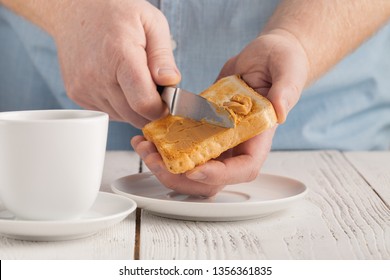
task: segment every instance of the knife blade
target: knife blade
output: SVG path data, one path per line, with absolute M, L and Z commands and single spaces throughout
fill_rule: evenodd
M 171 114 L 180 116 L 198 121 L 204 121 L 211 124 L 228 128 L 233 128 L 235 124 L 230 112 L 226 108 L 218 106 L 199 95 L 190 92 L 180 88 L 165 86 L 167 87 L 157 86 L 157 89 L 160 94 L 162 99 L 167 105 Z

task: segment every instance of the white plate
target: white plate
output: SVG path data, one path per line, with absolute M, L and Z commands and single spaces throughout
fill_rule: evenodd
M 21 220 L 17 219 L 0 204 L 0 234 L 10 238 L 37 241 L 55 241 L 76 239 L 90 236 L 103 229 L 113 225 L 121 221 L 132 212 L 136 209 L 136 203 L 130 199 L 110 193 L 100 192 L 92 208 L 84 215 L 80 219 L 60 221 L 41 221 Z
M 296 180 L 285 177 L 273 175 L 263 174 L 258 177 L 252 182 L 226 186 L 222 191 L 212 198 L 205 198 L 178 194 L 166 188 L 149 172 L 127 176 L 119 179 L 113 182 L 111 186 L 114 192 L 128 197 L 134 200 L 139 207 L 149 211 L 156 215 L 170 218 L 187 220 L 202 221 L 233 221 L 251 219 L 261 217 L 285 209 L 302 197 L 306 194 L 307 190 L 306 186 L 302 183 Z

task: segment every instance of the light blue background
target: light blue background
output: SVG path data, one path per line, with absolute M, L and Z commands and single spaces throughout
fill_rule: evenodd
M 273 150 L 296 149 L 325 149 L 358 150 L 390 149 L 390 25 L 388 24 L 357 50 L 347 57 L 322 78 L 304 92 L 301 99 L 291 112 L 286 123 L 279 127 L 273 143 Z M 173 53 L 183 78 L 180 87 L 199 93 L 213 83 L 224 63 L 232 56 L 236 54 L 259 33 L 277 5 L 279 1 L 259 0 L 161 0 L 156 2 L 169 21 L 172 36 L 178 46 Z M 58 66 L 56 50 L 54 42 L 45 32 L 0 6 L 0 111 L 52 108 L 79 108 L 66 95 Z M 127 124 L 111 122 L 110 126 L 108 149 L 130 149 L 129 141 L 131 136 L 140 132 Z

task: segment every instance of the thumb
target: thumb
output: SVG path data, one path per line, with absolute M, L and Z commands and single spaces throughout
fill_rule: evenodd
M 291 82 L 281 80 L 273 83 L 267 95 L 267 97 L 273 105 L 278 119 L 278 123 L 280 124 L 284 123 L 290 110 L 295 106 L 299 99 L 301 92 L 302 88 Z
M 279 60 L 284 62 L 282 63 L 274 63 L 272 68 L 273 70 L 271 74 L 272 78 L 272 84 L 268 92 L 267 97 L 270 100 L 274 107 L 276 112 L 279 124 L 284 123 L 290 110 L 297 104 L 305 85 L 307 78 L 307 71 L 306 64 L 302 62 L 306 60 L 301 55 L 301 57 L 295 52 L 290 55 L 290 53 L 286 54 Z
M 173 54 L 172 47 L 172 43 L 168 23 L 163 15 L 157 20 L 155 20 L 155 25 L 149 28 L 149 30 L 145 30 L 147 45 L 146 50 L 148 62 L 148 66 L 150 70 L 153 79 L 156 84 L 161 85 L 175 85 L 179 83 L 181 79 L 181 75 L 176 65 Z

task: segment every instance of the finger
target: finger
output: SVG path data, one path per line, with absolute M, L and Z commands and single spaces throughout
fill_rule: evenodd
M 156 147 L 150 142 L 146 140 L 143 136 L 139 135 L 135 136 L 131 139 L 131 144 L 134 149 L 142 159 L 149 155 L 149 154 L 156 153 L 157 151 Z
M 166 168 L 162 159 L 155 146 L 151 142 L 147 141 L 141 136 L 137 136 L 132 139 L 131 143 L 134 149 L 140 156 L 146 165 L 150 170 L 163 185 L 179 193 L 183 194 L 201 196 L 209 197 L 214 195 L 223 188 L 223 185 L 210 185 L 206 183 L 202 183 L 194 181 L 189 179 L 183 174 L 173 174 L 169 172 Z
M 268 82 L 272 79 L 271 78 L 266 76 L 262 77 L 256 72 L 248 72 L 250 73 L 245 73 L 241 75 L 241 78 L 252 88 L 259 93 L 264 96 L 267 96 L 270 88 L 272 85 L 272 83 Z
M 307 78 L 307 70 L 305 64 L 301 61 L 305 58 L 298 58 L 299 51 L 293 54 L 287 53 L 282 53 L 281 56 L 275 56 L 270 62 L 270 72 L 272 84 L 268 93 L 267 98 L 270 100 L 274 107 L 278 118 L 278 123 L 283 123 L 285 120 L 290 110 L 295 106 L 299 99 Z
M 97 105 L 99 110 L 107 113 L 112 121 L 124 121 L 124 120 L 117 112 L 112 106 L 108 100 L 103 100 Z
M 168 171 L 164 166 L 161 157 L 158 153 L 153 153 L 144 158 L 144 162 L 148 167 L 151 171 L 162 184 L 168 188 L 178 193 L 190 195 L 199 196 L 210 197 L 216 195 L 225 185 L 211 185 L 207 183 L 203 183 L 194 181 L 189 179 L 183 174 L 173 174 Z
M 123 54 L 123 58 L 117 69 L 117 80 L 124 94 L 126 100 L 132 110 L 142 118 L 149 120 L 153 120 L 161 117 L 166 111 L 166 107 L 156 90 L 156 86 L 151 76 L 147 63 L 146 53 L 142 46 L 129 45 L 125 52 Z
M 129 105 L 122 90 L 121 90 L 119 86 L 115 85 L 110 89 L 111 91 L 108 95 L 108 100 L 113 108 L 120 117 L 122 121 L 125 121 L 130 123 L 133 125 L 138 128 L 142 128 L 143 126 L 149 122 L 149 120 L 136 113 Z
M 240 183 L 254 180 L 257 176 L 263 163 L 265 160 L 271 148 L 272 142 L 272 138 L 275 132 L 275 128 L 268 130 L 261 134 L 252 138 L 236 147 L 232 157 L 221 160 L 223 161 L 212 160 L 194 169 L 186 174 L 189 179 L 200 182 L 206 182 L 212 185 L 227 185 Z
M 131 138 L 131 144 L 134 149 L 138 146 L 138 144 L 144 141 L 147 141 L 146 138 L 141 135 L 137 135 Z
M 153 19 L 147 19 L 144 24 L 145 33 L 147 42 L 146 49 L 148 64 L 151 74 L 155 83 L 159 85 L 175 85 L 180 82 L 181 76 L 174 59 L 172 48 L 172 43 L 168 23 L 165 17 L 161 13 L 160 11 L 156 11 Z
M 267 97 L 271 102 L 275 110 L 277 117 L 279 125 L 280 124 L 284 123 L 290 110 L 295 106 L 298 101 L 301 94 L 302 88 L 294 82 L 288 79 L 283 79 L 275 81 L 269 91 Z

